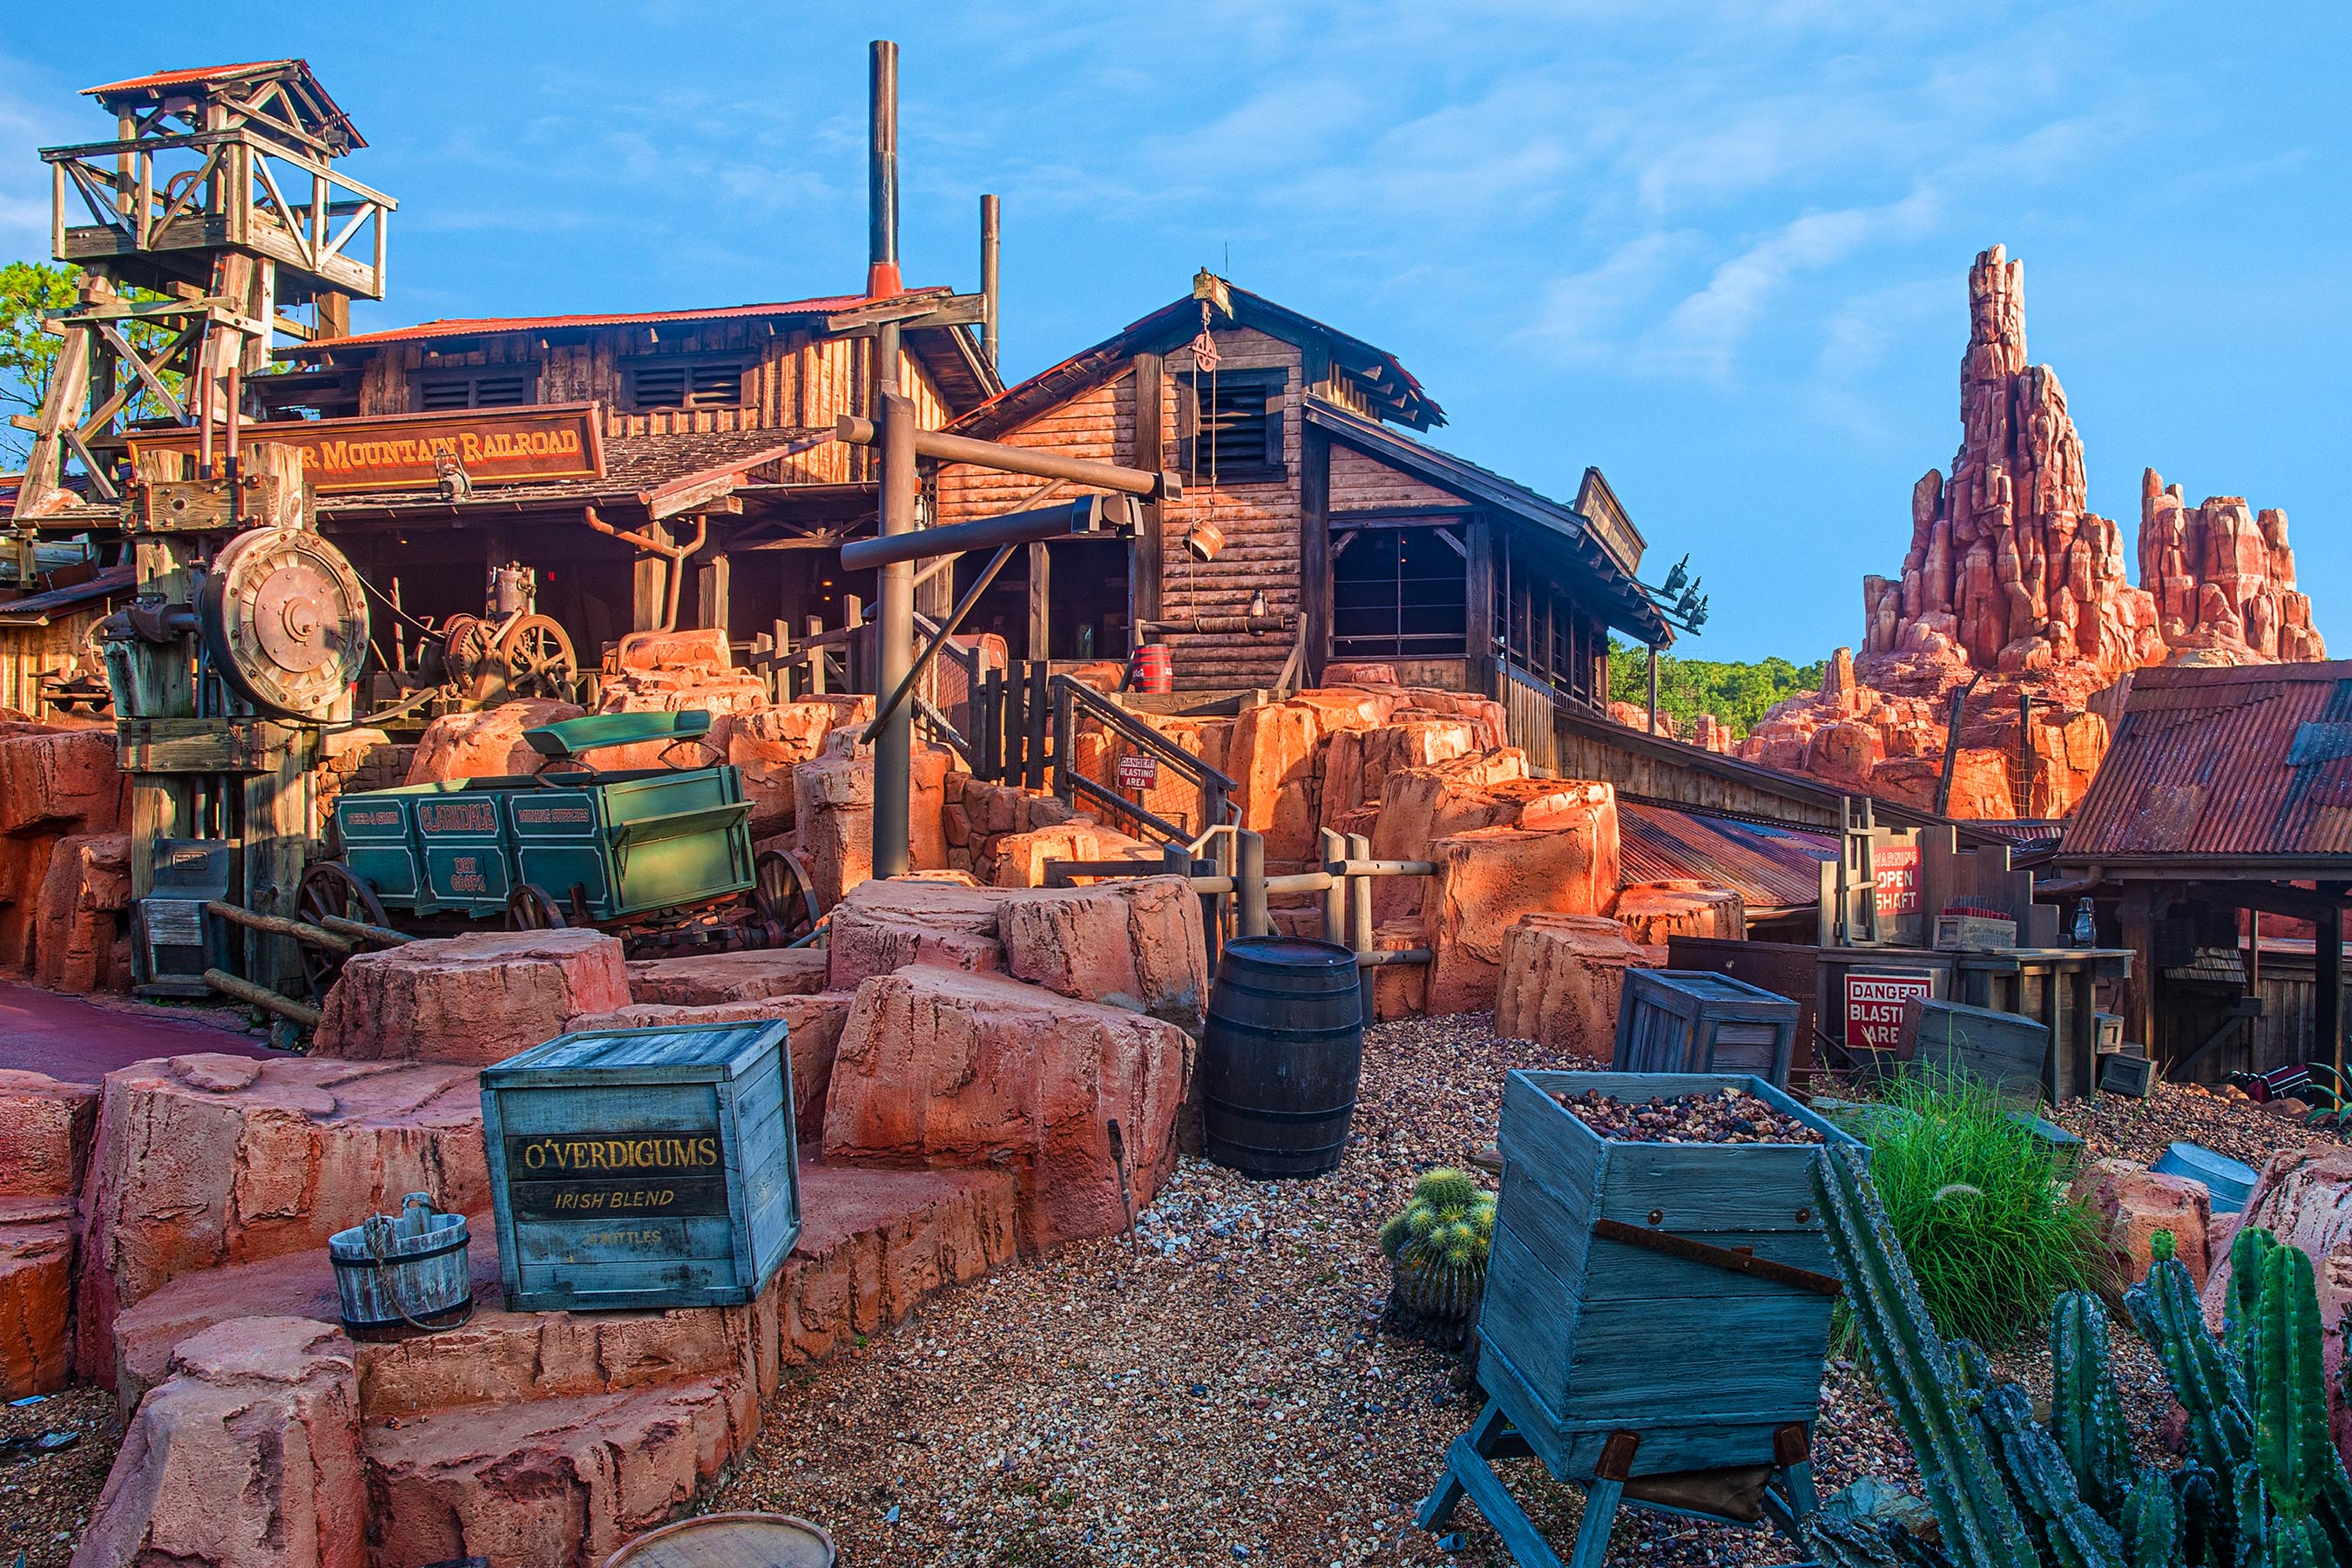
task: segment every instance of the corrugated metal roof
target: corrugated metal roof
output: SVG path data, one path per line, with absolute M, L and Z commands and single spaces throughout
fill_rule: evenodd
M 1815 907 L 1820 898 L 1820 866 L 1836 859 L 1835 834 L 1769 825 L 1651 803 L 1620 799 L 1619 806 L 1621 870 L 1625 882 L 1696 879 L 1737 889 L 1751 914 Z
M 299 66 L 303 62 L 293 58 L 278 59 L 163 71 L 82 89 L 82 96 L 95 96 L 210 81 Z
M 83 582 L 0 603 L 0 626 L 46 626 L 57 615 L 100 602 L 113 595 L 131 592 L 134 585 L 134 568 L 126 563 L 101 570 Z
M 2159 668 L 2138 672 L 2105 760 L 2065 834 L 2061 855 L 2068 862 L 2148 860 L 2306 863 L 2330 857 L 2352 857 L 2352 661 L 2236 668 Z
M 415 325 L 345 337 L 320 340 L 303 346 L 303 356 L 415 341 L 515 332 L 686 322 L 778 316 L 827 315 L 877 302 L 863 295 L 839 295 L 794 300 L 688 310 L 506 318 L 440 318 Z M 948 296 L 953 291 L 944 286 L 908 290 L 897 298 L 911 300 Z

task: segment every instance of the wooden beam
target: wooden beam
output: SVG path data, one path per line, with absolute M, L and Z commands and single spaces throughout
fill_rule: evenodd
M 1131 619 L 1137 624 L 1160 618 L 1162 613 L 1164 561 L 1164 504 L 1157 499 L 1147 499 L 1139 510 L 1139 525 L 1130 547 Z M 1135 446 L 1132 466 L 1142 471 L 1158 473 L 1164 465 L 1164 359 L 1158 353 L 1147 353 L 1135 356 L 1133 381 Z
M 2315 1019 L 2314 1059 L 2330 1062 L 2341 1079 L 2345 1063 L 2343 958 L 2343 910 L 2340 905 L 2315 921 L 2314 1014 Z M 2322 891 L 2334 890 L 2340 899 L 2344 884 L 2322 884 Z
M 1465 642 L 1469 684 L 1474 691 L 1488 697 L 1496 695 L 1496 672 L 1493 656 L 1494 628 L 1494 527 L 1486 515 L 1478 512 L 1465 525 Z
M 1302 420 L 1300 471 L 1300 561 L 1299 589 L 1308 684 L 1318 684 L 1331 656 L 1333 591 L 1329 509 L 1330 445 L 1328 435 L 1318 426 Z
M 1028 574 L 1027 595 L 1028 623 L 1028 659 L 1041 661 L 1049 658 L 1050 626 L 1049 603 L 1051 571 L 1051 558 L 1048 546 L 1043 541 L 1028 544 Z
M 667 614 L 667 595 L 670 571 L 682 569 L 682 563 L 676 567 L 657 554 L 640 554 L 633 565 L 632 612 L 632 629 L 638 632 L 662 628 Z M 666 545 L 673 542 L 668 530 L 660 522 L 648 522 L 641 531 Z

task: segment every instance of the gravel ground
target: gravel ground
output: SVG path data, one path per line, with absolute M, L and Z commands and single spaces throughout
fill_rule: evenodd
M 0 1405 L 0 1440 L 33 1437 L 56 1429 L 80 1433 L 73 1446 L 37 1457 L 11 1458 L 0 1451 L 0 1552 L 12 1563 L 22 1551 L 28 1568 L 50 1568 L 66 1563 L 82 1532 L 121 1441 L 121 1431 L 111 1394 L 92 1387 L 74 1387 L 26 1406 Z
M 1445 1543 L 1412 1527 L 1412 1512 L 1438 1476 L 1444 1447 L 1476 1414 L 1456 1385 L 1454 1358 L 1382 1325 L 1389 1271 L 1375 1233 L 1429 1165 L 1466 1165 L 1492 1141 L 1507 1068 L 1597 1065 L 1495 1037 L 1485 1015 L 1390 1023 L 1368 1030 L 1355 1142 L 1339 1171 L 1313 1182 L 1258 1184 L 1187 1159 L 1141 1217 L 1134 1253 L 1122 1237 L 1081 1245 L 944 1293 L 855 1354 L 794 1374 L 766 1411 L 761 1438 L 703 1508 L 781 1510 L 824 1523 L 856 1568 L 899 1564 L 1038 1565 L 1412 1563 L 1498 1568 L 1508 1561 L 1474 1506 L 1461 1508 Z M 121 1438 L 109 1395 L 79 1388 L 24 1409 L 0 1408 L 0 1436 L 69 1426 L 84 1436 L 55 1455 L 0 1464 L 0 1552 L 26 1551 L 28 1568 L 63 1568 Z M 2247 1104 L 2168 1085 L 2145 1102 L 2107 1096 L 2056 1116 L 2100 1153 L 2151 1160 L 2174 1138 L 2189 1137 L 2255 1165 L 2306 1133 Z M 1824 1496 L 1867 1474 L 1917 1487 L 1907 1447 L 1865 1377 L 1842 1358 L 1828 1368 L 1816 1440 L 1816 1477 Z M 1611 1561 L 1673 1568 L 1787 1563 L 1796 1554 L 1775 1537 L 1628 1510 L 1616 1526 Z M 2117 1319 L 2115 1364 L 2133 1430 L 2151 1445 L 2168 1401 L 2155 1360 Z M 1573 1536 L 1582 1494 L 1523 1460 L 1502 1468 L 1532 1519 L 1563 1550 Z M 1999 1370 L 2046 1394 L 2047 1347 L 2029 1342 L 1994 1357 Z
M 2276 1152 L 2327 1137 L 2297 1121 L 2274 1113 L 2238 1094 L 2159 1081 L 2146 1100 L 2104 1093 L 2044 1114 L 2084 1140 L 2095 1156 L 2119 1155 L 2151 1165 L 2175 1140 L 2197 1142 L 2248 1164 L 2259 1173 Z

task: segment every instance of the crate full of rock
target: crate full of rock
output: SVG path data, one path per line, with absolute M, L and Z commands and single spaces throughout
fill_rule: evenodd
M 482 1070 L 484 1122 L 506 1304 L 512 1310 L 662 1308 L 744 1303 L 760 1293 L 797 1239 L 801 1219 L 785 1022 L 756 1021 L 727 1025 L 585 1031 L 563 1036 Z
M 1738 1466 L 1788 1466 L 1806 1450 L 1838 1283 L 1821 1220 L 1812 1172 L 1825 1147 L 1856 1141 L 1757 1076 L 1528 1072 L 1508 1075 L 1499 1135 L 1505 1164 L 1481 1322 L 1481 1376 L 1537 1455 L 1562 1479 L 1591 1478 L 1613 1436 L 1634 1477 Z

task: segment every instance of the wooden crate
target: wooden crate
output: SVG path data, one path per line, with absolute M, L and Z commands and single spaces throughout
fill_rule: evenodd
M 1797 1002 L 1723 974 L 1705 971 L 1629 969 L 1622 995 L 1612 1069 L 1619 1072 L 1754 1074 L 1781 1089 L 1787 1087 L 1800 1009 Z
M 1858 1146 L 1852 1137 L 1754 1076 L 1513 1071 L 1507 1079 L 1499 1138 L 1505 1166 L 1481 1318 L 1481 1379 L 1557 1479 L 1590 1479 L 1610 1433 L 1638 1434 L 1633 1475 L 1773 1463 L 1775 1431 L 1814 1417 L 1833 1300 L 1830 1296 L 1595 1235 L 1596 1221 L 1611 1220 L 1824 1275 L 1833 1271 L 1812 1178 L 1821 1146 L 1663 1144 L 1604 1141 L 1549 1097 L 1590 1089 L 1633 1100 L 1740 1087 L 1799 1118 L 1838 1145 Z
M 801 1222 L 786 1024 L 780 1020 L 740 1024 L 592 1031 L 565 1035 L 482 1070 L 484 1125 L 505 1296 L 509 1310 L 729 1305 L 750 1300 L 767 1284 L 797 1238 Z
M 1916 1067 L 1933 1071 L 1963 1074 L 1984 1082 L 2005 1099 L 2037 1104 L 2042 1097 L 2045 1068 L 2050 1050 L 2050 1030 L 2043 1024 L 2022 1016 L 1939 1000 L 1915 998 L 1906 1006 L 1899 1055 Z
M 1965 915 L 1938 915 L 1935 921 L 1933 946 L 1941 951 L 1998 951 L 2012 949 L 2018 946 L 2018 921 L 2003 918 Z

